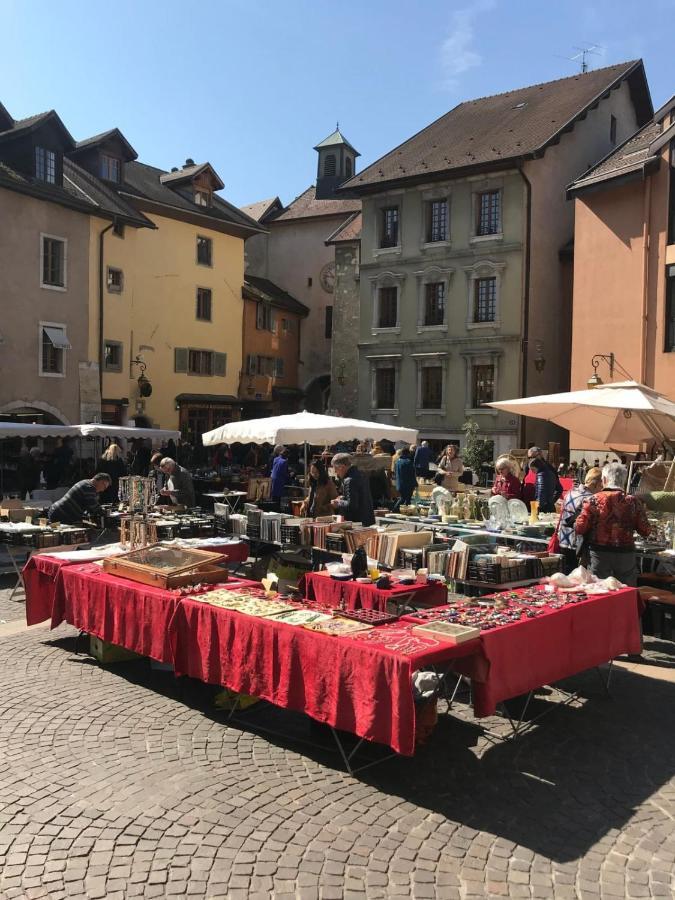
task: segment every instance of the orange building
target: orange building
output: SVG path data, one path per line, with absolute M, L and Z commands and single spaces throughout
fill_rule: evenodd
M 242 291 L 244 302 L 243 337 L 243 366 L 240 377 L 239 398 L 242 404 L 242 419 L 297 412 L 304 392 L 299 388 L 299 374 L 302 319 L 307 317 L 310 309 L 267 279 L 247 274 Z
M 568 195 L 575 203 L 574 269 L 571 390 L 584 388 L 593 371 L 592 358 L 600 353 L 598 373 L 604 382 L 626 380 L 626 374 L 675 400 L 675 181 L 673 174 L 675 139 L 675 96 L 656 112 L 653 119 L 593 168 L 568 187 Z M 597 449 L 586 438 L 570 434 L 571 450 Z

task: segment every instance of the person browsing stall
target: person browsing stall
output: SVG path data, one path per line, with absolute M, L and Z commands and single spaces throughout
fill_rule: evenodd
M 350 455 L 345 453 L 337 453 L 332 460 L 332 466 L 341 484 L 342 496 L 332 500 L 331 505 L 335 513 L 343 516 L 347 520 L 362 523 L 365 527 L 375 523 L 372 500 L 368 483 L 365 477 L 352 463 Z
M 303 516 L 308 515 L 314 518 L 324 516 L 330 516 L 333 512 L 331 501 L 337 497 L 337 489 L 328 474 L 322 460 L 316 460 L 310 464 L 310 492 L 308 497 L 303 503 L 301 512 Z
M 529 468 L 535 475 L 535 494 L 534 499 L 539 503 L 539 511 L 543 513 L 548 513 L 555 512 L 555 503 L 558 481 L 556 473 L 550 465 L 542 458 L 536 457 L 530 461 Z
M 101 498 L 102 502 L 116 503 L 118 500 L 119 484 L 119 478 L 127 475 L 127 467 L 124 461 L 121 448 L 116 443 L 111 443 L 102 455 L 99 465 L 99 471 L 106 473 L 111 476 L 111 484 L 106 490 Z
M 165 486 L 166 478 L 161 469 L 161 465 L 163 457 L 160 452 L 154 452 L 151 458 L 150 468 L 148 472 L 148 477 L 152 478 L 155 481 L 157 493 L 160 494 L 162 490 Z
M 587 471 L 584 483 L 575 487 L 567 493 L 564 499 L 558 526 L 558 539 L 565 562 L 565 571 L 568 573 L 574 569 L 580 560 L 579 557 L 582 550 L 583 538 L 575 532 L 575 526 L 576 520 L 583 507 L 584 503 L 601 490 L 602 486 L 602 471 L 598 468 L 592 468 Z
M 506 456 L 500 456 L 495 463 L 495 470 L 496 474 L 492 489 L 492 494 L 502 496 L 508 500 L 521 498 L 522 487 L 519 479 L 516 473 L 516 466 L 514 461 L 510 458 Z
M 635 531 L 646 539 L 651 530 L 643 502 L 638 498 L 626 493 L 624 489 L 627 481 L 627 468 L 619 462 L 606 464 L 602 470 L 602 490 L 585 502 L 575 524 L 575 530 L 578 535 L 588 535 L 589 542 L 591 571 L 599 578 L 613 576 L 628 586 L 635 587 L 637 583 L 637 569 L 634 536 Z
M 401 504 L 405 505 L 409 505 L 413 494 L 417 487 L 417 482 L 413 460 L 409 448 L 403 448 L 398 459 L 395 464 L 394 472 L 396 487 L 400 495 Z
M 438 463 L 439 469 L 446 474 L 455 475 L 459 478 L 464 472 L 464 466 L 457 447 L 455 444 L 448 444 Z
M 271 497 L 273 501 L 278 503 L 281 499 L 284 490 L 287 484 L 291 481 L 291 477 L 288 460 L 288 451 L 286 447 L 282 446 L 276 446 L 274 452 L 275 454 L 271 469 Z
M 167 485 L 159 492 L 163 496 L 171 498 L 172 503 L 190 508 L 196 506 L 194 487 L 191 474 L 186 469 L 179 465 L 172 458 L 166 457 L 161 460 L 160 469 L 167 477 Z
M 100 513 L 99 496 L 111 485 L 111 477 L 106 473 L 97 473 L 90 479 L 81 480 L 71 487 L 61 499 L 53 503 L 49 509 L 48 516 L 50 522 L 57 522 L 65 524 L 71 524 L 83 521 L 87 515 L 95 515 Z

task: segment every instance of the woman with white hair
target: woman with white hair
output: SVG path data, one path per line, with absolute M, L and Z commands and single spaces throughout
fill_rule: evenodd
M 103 453 L 98 466 L 98 471 L 103 472 L 109 475 L 111 480 L 107 488 L 101 495 L 101 503 L 117 503 L 119 491 L 119 478 L 127 475 L 127 467 L 123 457 L 123 453 L 119 445 L 115 443 L 111 443 Z
M 492 489 L 492 494 L 502 496 L 508 499 L 521 499 L 522 488 L 521 483 L 516 474 L 516 464 L 509 456 L 500 456 L 495 463 L 495 470 L 496 474 Z
M 637 586 L 637 572 L 634 537 L 635 530 L 645 539 L 651 531 L 643 501 L 626 493 L 627 468 L 619 462 L 606 464 L 602 470 L 602 490 L 586 501 L 575 523 L 575 530 L 578 535 L 588 536 L 591 570 L 599 579 L 611 576 L 630 586 Z

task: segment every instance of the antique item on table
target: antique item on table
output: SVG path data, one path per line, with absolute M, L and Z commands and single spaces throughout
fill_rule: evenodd
M 317 622 L 303 626 L 311 630 L 335 636 L 351 635 L 361 632 L 370 630 L 373 626 L 360 622 L 352 621 L 342 617 L 335 617 L 328 621 Z
M 391 623 L 397 621 L 399 616 L 395 614 L 373 609 L 360 608 L 352 610 L 341 610 L 339 616 L 375 626 Z
M 376 587 L 381 590 L 389 590 L 392 586 L 391 579 L 386 574 L 379 577 L 376 582 Z
M 454 644 L 459 644 L 467 641 L 477 639 L 480 635 L 480 629 L 466 626 L 444 621 L 435 621 L 416 626 L 414 630 L 425 634 L 429 634 L 435 637 Z
M 317 610 L 309 609 L 299 608 L 281 612 L 274 615 L 274 621 L 277 621 L 292 625 L 307 625 L 327 621 L 333 619 L 330 615 Z
M 273 618 L 280 613 L 285 612 L 289 612 L 297 608 L 292 604 L 276 600 L 270 600 L 263 597 L 250 595 L 248 599 L 243 602 L 236 607 L 234 611 L 247 615 L 260 618 Z
M 226 561 L 226 557 L 219 554 L 193 549 L 186 549 L 166 546 L 160 543 L 126 553 L 118 557 L 104 560 L 104 571 L 145 584 L 171 589 L 190 584 L 227 581 L 227 571 L 217 565 Z

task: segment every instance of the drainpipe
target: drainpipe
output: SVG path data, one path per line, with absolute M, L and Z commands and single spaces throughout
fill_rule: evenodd
M 99 233 L 99 285 L 98 348 L 99 376 L 99 386 L 101 398 L 103 393 L 102 388 L 104 353 L 103 349 L 104 341 L 104 279 L 105 275 L 104 270 L 104 237 L 106 233 L 113 228 L 115 223 L 113 221 Z
M 640 382 L 646 385 L 647 373 L 647 335 L 648 313 L 650 232 L 651 200 L 651 179 L 649 175 L 645 175 L 643 198 L 643 281 L 640 352 Z
M 531 227 L 531 184 L 523 169 L 522 161 L 517 168 L 525 186 L 526 196 L 526 224 L 524 258 L 523 303 L 521 330 L 522 337 L 521 342 L 521 350 L 522 356 L 520 378 L 520 397 L 527 397 L 528 379 L 528 351 L 530 296 Z M 526 447 L 526 417 L 521 416 L 520 423 L 520 447 Z

